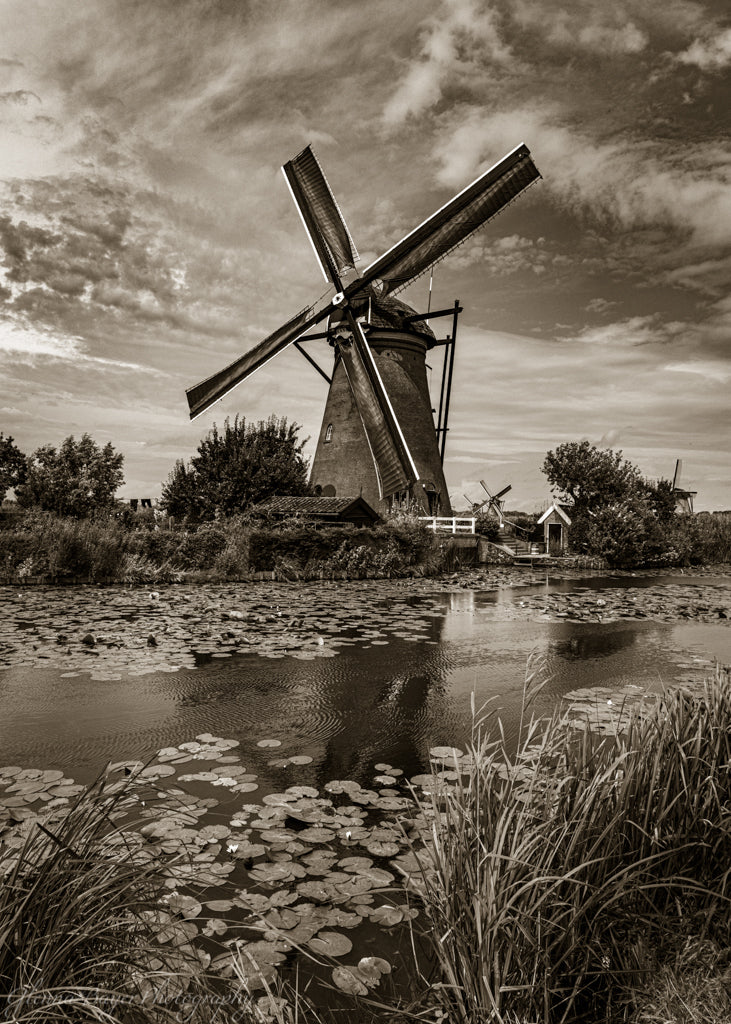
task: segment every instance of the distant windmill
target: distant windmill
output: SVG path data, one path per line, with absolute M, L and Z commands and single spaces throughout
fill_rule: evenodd
M 494 495 L 490 492 L 483 479 L 479 482 L 489 497 L 484 504 L 488 504 L 488 512 L 493 511 L 501 522 L 503 518 L 503 510 L 505 505 L 505 501 L 500 499 L 512 489 L 512 485 L 508 485 Z
M 405 502 L 418 504 L 429 514 L 450 513 L 449 499 L 442 469 L 454 356 L 454 337 L 459 307 L 418 315 L 392 295 L 424 273 L 514 200 L 540 176 L 527 147 L 521 144 L 358 274 L 354 271 L 357 252 L 326 178 L 309 146 L 283 167 L 286 180 L 330 291 L 330 297 L 304 309 L 241 357 L 187 391 L 191 418 L 200 414 L 292 343 L 330 384 L 310 480 L 316 491 L 324 496 L 359 495 L 382 511 Z M 438 425 L 434 425 L 426 371 L 426 351 L 438 344 L 451 344 L 449 367 L 445 356 Z M 324 336 L 333 348 L 335 359 L 331 377 L 300 347 L 300 340 Z M 439 343 L 424 320 L 443 315 L 454 316 L 452 337 Z M 306 334 L 327 320 L 325 334 Z M 287 280 L 279 282 L 283 299 L 287 294 Z
M 696 491 L 690 491 L 683 489 L 680 485 L 683 464 L 681 459 L 677 459 L 673 478 L 672 491 L 676 504 L 676 509 L 678 512 L 693 515 L 693 499 L 697 493 Z

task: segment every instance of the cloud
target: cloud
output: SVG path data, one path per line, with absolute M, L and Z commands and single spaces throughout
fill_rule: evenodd
M 600 221 L 627 228 L 659 224 L 684 232 L 695 245 L 725 245 L 731 233 L 731 189 L 727 186 L 731 173 L 731 145 L 727 142 L 698 143 L 692 150 L 668 155 L 664 147 L 649 140 L 638 142 L 629 137 L 601 141 L 566 123 L 559 107 L 536 105 L 491 113 L 479 108 L 467 108 L 441 148 L 439 180 L 453 187 L 473 177 L 481 166 L 525 139 L 544 178 L 539 188 L 546 189 L 565 207 L 576 211 L 577 205 Z
M 697 38 L 683 51 L 677 54 L 676 59 L 679 63 L 696 67 L 703 71 L 714 73 L 719 72 L 731 65 L 731 27 L 714 34 L 710 30 L 703 38 Z
M 602 54 L 635 54 L 644 50 L 648 44 L 648 34 L 631 20 L 625 4 L 610 5 L 575 2 L 569 11 L 565 6 L 543 2 L 539 5 L 529 0 L 517 0 L 512 7 L 513 15 L 522 28 L 539 29 L 545 42 L 551 45 L 576 50 L 576 48 Z
M 731 379 L 731 366 L 728 361 L 692 360 L 688 361 L 664 365 L 664 370 L 670 372 L 685 373 L 698 375 L 712 381 L 724 384 Z
M 437 105 L 447 88 L 457 85 L 469 87 L 470 79 L 481 69 L 517 62 L 510 48 L 501 37 L 498 13 L 490 4 L 476 0 L 442 0 L 438 10 L 426 19 L 420 33 L 420 51 L 416 57 L 407 62 L 406 69 L 396 90 L 385 105 L 383 117 L 386 124 L 392 126 Z
M 160 373 L 139 364 L 92 355 L 84 351 L 82 339 L 77 338 L 53 336 L 50 332 L 0 321 L 0 359 L 10 363 L 35 365 L 40 360 L 61 361 L 70 363 L 100 367 L 116 370 L 133 371 L 137 373 Z

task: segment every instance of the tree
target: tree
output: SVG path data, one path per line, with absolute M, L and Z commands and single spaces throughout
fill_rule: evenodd
M 223 431 L 219 431 L 215 424 L 199 445 L 197 452 L 187 465 L 182 461 L 177 462 L 162 490 L 161 505 L 172 515 L 185 517 L 192 521 L 209 520 L 238 513 L 274 494 L 301 495 L 309 493 L 307 481 L 308 467 L 302 453 L 306 441 L 298 440 L 299 425 L 274 416 L 255 424 L 237 416 L 232 424 L 226 419 Z
M 600 450 L 585 440 L 580 442 L 568 442 L 547 453 L 542 468 L 551 485 L 559 489 L 559 500 L 571 502 L 575 514 L 580 516 L 590 509 L 620 500 L 637 491 L 643 481 L 637 467 L 623 458 L 622 451 Z
M 663 479 L 655 483 L 645 480 L 637 467 L 624 458 L 621 451 L 601 450 L 585 441 L 564 443 L 546 454 L 542 469 L 551 484 L 559 490 L 559 500 L 571 502 L 571 547 L 601 556 L 616 567 L 674 563 L 683 560 L 688 550 L 679 531 L 671 483 Z
M 84 433 L 78 442 L 71 436 L 65 439 L 58 451 L 51 445 L 42 446 L 28 457 L 25 483 L 16 490 L 18 503 L 25 508 L 34 507 L 63 516 L 83 518 L 97 512 L 110 511 L 115 505 L 115 492 L 124 482 L 122 468 L 124 456 L 116 451 L 110 442 L 101 449 L 88 433 Z
M 26 457 L 15 445 L 13 437 L 6 437 L 0 432 L 0 501 L 3 500 L 8 489 L 17 487 L 24 482 L 26 474 Z

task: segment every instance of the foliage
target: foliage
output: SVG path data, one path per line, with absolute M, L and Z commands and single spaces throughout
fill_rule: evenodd
M 542 469 L 551 484 L 559 490 L 559 500 L 571 501 L 570 543 L 573 550 L 602 558 L 612 567 L 664 566 L 686 564 L 693 560 L 692 527 L 677 514 L 672 485 L 667 479 L 654 483 L 643 479 L 637 467 L 624 458 L 621 451 L 601 450 L 584 441 L 566 443 L 547 453 Z
M 489 514 L 483 511 L 476 514 L 475 532 L 491 541 L 499 541 L 501 532 L 498 518 L 493 514 Z
M 101 522 L 90 520 L 64 519 L 48 513 L 34 513 L 25 518 L 20 529 L 15 532 L 6 531 L 0 532 L 0 560 L 6 573 L 24 576 L 48 575 L 56 579 L 77 578 L 98 582 L 118 579 L 123 565 L 127 536 L 122 526 L 113 520 Z
M 253 424 L 237 417 L 232 425 L 227 418 L 221 433 L 215 424 L 203 440 L 188 465 L 181 461 L 176 464 L 162 490 L 161 505 L 173 516 L 196 522 L 215 519 L 240 513 L 273 494 L 303 495 L 308 493 L 307 475 L 308 467 L 301 453 L 306 442 L 298 439 L 299 425 L 272 416 L 267 420 Z
M 702 512 L 692 517 L 679 517 L 683 522 L 687 523 L 686 530 L 692 546 L 690 559 L 697 564 L 731 563 L 731 512 L 718 512 L 712 513 Z
M 142 839 L 130 822 L 142 796 L 149 805 L 157 799 L 154 791 L 134 775 L 121 783 L 106 773 L 85 790 L 70 809 L 46 816 L 44 827 L 31 824 L 19 849 L 0 844 L 0 872 L 5 875 L 0 890 L 0 919 L 3 928 L 0 946 L 0 996 L 8 1019 L 20 1024 L 96 1021 L 112 1024 L 172 1024 L 183 1016 L 197 1024 L 213 1022 L 204 1005 L 212 990 L 204 975 L 199 957 L 183 935 L 164 942 L 161 929 L 161 906 L 169 894 L 165 861 L 147 856 Z
M 115 492 L 124 482 L 122 467 L 124 458 L 109 442 L 101 449 L 88 434 L 84 433 L 78 442 L 70 435 L 57 451 L 51 444 L 40 447 L 27 460 L 26 480 L 16 490 L 17 501 L 22 508 L 34 508 L 64 516 L 83 518 L 98 512 L 109 512 L 115 507 Z
M 642 991 L 657 964 L 668 960 L 689 935 L 727 936 L 731 920 L 728 862 L 731 855 L 731 733 L 731 679 L 719 671 L 700 697 L 680 691 L 666 694 L 652 713 L 632 716 L 622 736 L 603 736 L 574 728 L 568 716 L 554 716 L 547 724 L 531 720 L 513 755 L 502 740 L 490 741 L 479 729 L 455 786 L 436 785 L 421 810 L 434 826 L 420 885 L 433 951 L 442 975 L 437 990 L 446 1019 L 472 1024 L 510 1020 L 607 1020 L 618 1004 L 629 1003 Z
M 24 482 L 26 474 L 26 457 L 16 446 L 12 436 L 5 437 L 0 431 L 0 501 L 3 500 L 9 488 L 18 486 Z
M 616 502 L 636 492 L 641 483 L 640 470 L 623 458 L 622 451 L 600 450 L 586 440 L 579 442 L 567 442 L 546 454 L 542 469 L 550 484 L 559 491 L 559 500 L 571 503 L 575 516 L 580 516 L 597 507 Z

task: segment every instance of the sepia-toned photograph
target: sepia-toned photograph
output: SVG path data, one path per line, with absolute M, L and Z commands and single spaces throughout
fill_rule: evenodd
M 715 0 L 0 0 L 0 1020 L 26 1024 L 731 1024 L 731 12 Z

